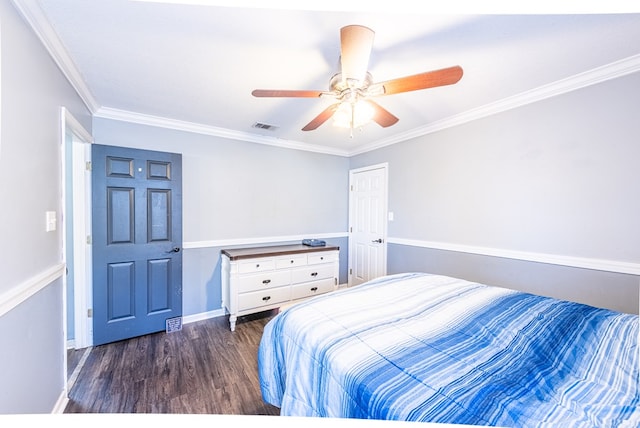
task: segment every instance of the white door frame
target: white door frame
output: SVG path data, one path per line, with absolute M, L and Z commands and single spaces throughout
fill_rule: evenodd
M 66 235 L 63 231 L 63 256 L 66 260 L 66 248 L 71 245 L 74 249 L 73 263 L 74 267 L 73 271 L 66 273 L 74 276 L 74 347 L 78 349 L 92 346 L 92 324 L 87 312 L 91 309 L 92 271 L 92 248 L 90 244 L 91 224 L 91 176 L 89 167 L 91 156 L 91 146 L 94 138 L 66 108 L 62 107 L 60 115 L 63 153 L 64 161 L 67 134 L 71 132 L 72 142 L 71 146 L 72 154 L 71 166 L 63 162 L 63 176 L 66 177 L 66 169 L 71 169 L 71 182 L 63 184 L 63 210 L 67 196 L 65 190 L 69 183 L 73 188 L 72 204 L 73 224 L 73 242 L 66 242 Z M 66 306 L 67 277 L 65 274 L 64 287 L 65 292 L 64 301 Z M 62 231 L 67 227 L 66 218 L 63 211 Z M 65 350 L 68 341 L 65 318 Z
M 354 181 L 354 177 L 359 173 L 377 169 L 384 169 L 383 192 L 383 199 L 382 208 L 383 212 L 381 215 L 384 220 L 383 225 L 383 266 L 380 267 L 380 271 L 386 276 L 387 268 L 387 243 L 388 223 L 387 219 L 388 215 L 388 164 L 387 162 L 349 170 L 349 250 L 348 273 L 348 287 L 352 286 L 353 269 L 355 253 L 355 244 L 352 231 L 355 219 L 354 210 L 354 197 L 351 191 Z

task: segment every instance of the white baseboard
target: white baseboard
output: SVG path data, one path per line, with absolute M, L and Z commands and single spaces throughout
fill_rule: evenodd
M 69 401 L 68 394 L 66 388 L 64 388 L 59 397 L 51 413 L 54 414 L 63 414 Z
M 183 317 L 183 324 L 186 324 L 204 320 L 222 316 L 226 315 L 226 312 L 221 307 L 221 309 L 210 311 L 189 315 Z

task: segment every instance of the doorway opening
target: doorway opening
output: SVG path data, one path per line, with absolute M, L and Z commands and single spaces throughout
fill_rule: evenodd
M 88 317 L 91 285 L 91 254 L 90 235 L 91 221 L 90 198 L 91 184 L 90 163 L 92 136 L 65 107 L 60 110 L 63 184 L 62 189 L 62 252 L 66 269 L 63 300 L 66 319 L 64 323 L 64 347 L 65 351 L 64 362 L 67 395 L 90 350 L 92 333 Z

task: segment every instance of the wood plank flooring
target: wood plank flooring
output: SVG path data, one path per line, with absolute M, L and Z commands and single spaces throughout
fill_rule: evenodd
M 183 325 L 182 331 L 168 333 L 163 332 L 95 347 L 90 352 L 83 367 L 70 391 L 69 402 L 64 413 L 148 413 L 278 415 L 279 409 L 263 402 L 260 394 L 257 366 L 257 350 L 264 326 L 276 312 L 267 312 L 239 319 L 235 333 L 229 330 L 228 317 L 219 317 Z

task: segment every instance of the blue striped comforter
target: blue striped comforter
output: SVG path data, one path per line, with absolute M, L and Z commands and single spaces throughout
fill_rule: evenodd
M 282 415 L 441 422 L 439 423 L 520 427 L 640 427 L 638 317 L 583 305 L 437 275 L 409 273 L 388 276 L 298 304 L 280 313 L 266 325 L 259 349 L 259 371 L 262 394 L 265 401 L 280 408 Z

